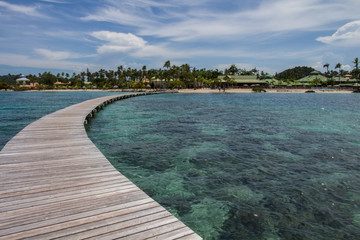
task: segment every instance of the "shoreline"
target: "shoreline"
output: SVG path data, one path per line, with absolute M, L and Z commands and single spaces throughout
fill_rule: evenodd
M 199 89 L 188 89 L 160 90 L 158 91 L 163 92 L 194 93 L 254 93 L 251 88 L 229 88 L 224 90 L 226 91 L 216 89 L 204 88 Z M 137 90 L 129 89 L 47 89 L 45 90 L 27 90 L 24 92 L 93 92 L 97 91 L 108 92 L 154 92 L 158 90 L 146 89 L 141 89 Z M 305 89 L 290 89 L 282 88 L 284 89 L 276 88 L 263 88 L 267 91 L 264 93 L 304 93 L 309 90 L 311 90 L 317 93 L 353 93 L 353 90 L 346 89 L 309 89 L 311 88 Z M 9 91 L 14 91 L 12 90 L 6 90 Z
M 336 90 L 330 89 L 279 89 L 272 89 L 264 88 L 266 91 L 266 93 L 304 93 L 309 90 L 313 90 L 316 93 L 353 93 L 353 90 L 349 90 L 341 89 L 342 90 L 334 89 Z M 223 90 L 219 91 L 218 89 L 213 89 L 206 88 L 202 89 L 182 89 L 177 91 L 180 93 L 256 93 L 251 90 L 253 89 L 243 88 L 234 88 L 226 89 L 225 92 Z

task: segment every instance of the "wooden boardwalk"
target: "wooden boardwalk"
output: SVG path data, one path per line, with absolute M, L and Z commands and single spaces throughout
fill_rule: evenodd
M 26 127 L 7 143 L 0 153 L 0 239 L 82 239 L 86 238 L 93 239 L 202 239 L 152 199 L 116 170 L 88 138 L 83 124 L 93 113 L 112 101 L 135 96 L 140 94 L 125 94 L 127 95 L 109 96 L 90 100 L 71 106 L 48 115 L 34 122 Z

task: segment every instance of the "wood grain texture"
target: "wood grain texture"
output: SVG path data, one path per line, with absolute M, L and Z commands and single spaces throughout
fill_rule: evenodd
M 136 93 L 110 96 L 89 100 L 63 109 L 43 117 L 27 126 L 7 143 L 0 153 L 0 239 L 82 239 L 86 238 L 99 239 L 112 239 L 116 238 L 135 239 L 202 239 L 200 237 L 147 195 L 113 167 L 87 136 L 84 125 L 95 113 L 111 102 L 149 93 Z

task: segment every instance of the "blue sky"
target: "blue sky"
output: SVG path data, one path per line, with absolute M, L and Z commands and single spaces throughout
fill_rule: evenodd
M 354 0 L 184 0 L 180 1 L 166 0 L 36 0 L 0 0 L 0 74 L 25 74 L 49 71 L 54 73 L 65 72 L 96 71 L 102 68 L 115 70 L 120 64 L 126 67 L 141 68 L 144 64 L 149 68 L 161 68 L 166 60 L 170 60 L 172 64 L 180 65 L 185 63 L 198 68 L 223 69 L 233 64 L 246 69 L 256 68 L 272 74 L 292 67 L 305 65 L 324 71 L 322 67 L 325 63 L 329 63 L 332 70 L 338 61 L 343 64 L 343 69 L 352 69 L 354 58 L 360 57 L 360 0 Z

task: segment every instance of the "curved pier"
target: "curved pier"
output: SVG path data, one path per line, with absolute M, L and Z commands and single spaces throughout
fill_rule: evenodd
M 27 126 L 5 145 L 0 154 L 0 239 L 52 239 L 56 238 L 69 239 L 113 239 L 117 238 L 136 239 L 202 239 L 115 169 L 91 141 L 87 135 L 83 124 L 97 111 L 110 102 L 147 93 L 139 93 L 104 97 L 86 101 L 63 109 L 43 117 Z

